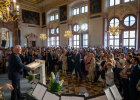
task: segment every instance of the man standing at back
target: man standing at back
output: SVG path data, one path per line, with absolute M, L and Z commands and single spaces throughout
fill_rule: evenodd
M 14 48 L 13 52 L 10 56 L 8 62 L 9 60 L 8 65 L 8 76 L 9 80 L 13 81 L 12 82 L 12 86 L 13 84 L 14 89 L 11 93 L 11 100 L 22 100 L 22 98 L 20 90 L 20 80 L 23 76 L 23 70 L 28 70 L 26 71 L 34 70 L 34 68 L 31 69 L 23 64 L 19 56 L 21 53 L 22 49 L 20 45 L 16 45 Z
M 75 50 L 74 51 L 74 59 L 72 61 L 74 62 L 75 66 L 75 72 L 77 79 L 79 75 L 80 79 L 82 79 L 81 68 L 81 55 L 77 49 Z

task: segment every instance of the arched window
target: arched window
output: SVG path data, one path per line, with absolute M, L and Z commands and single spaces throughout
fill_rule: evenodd
M 57 27 L 56 30 L 56 34 L 59 34 L 59 27 Z
M 119 48 L 119 34 L 118 32 L 116 36 L 112 36 L 112 34 L 109 34 L 109 46 L 115 49 L 115 48 Z M 115 25 L 116 26 L 120 25 L 118 24 L 120 23 L 118 18 L 112 18 L 109 23 L 109 24 L 111 27 Z
M 55 29 L 51 29 L 50 32 L 52 34 L 56 33 L 55 32 Z
M 78 32 L 80 28 L 79 25 L 75 25 L 74 24 L 73 29 L 74 32 Z
M 88 29 L 88 25 L 89 24 L 85 23 L 81 25 L 81 30 L 83 31 L 87 31 Z
M 119 19 L 118 18 L 114 18 L 110 20 L 110 24 L 111 28 L 113 25 L 118 26 L 119 24 Z
M 134 16 L 130 15 L 124 18 L 124 25 L 128 27 L 129 27 L 133 26 L 136 22 L 136 18 Z
M 137 47 L 136 46 L 136 28 L 135 30 L 132 26 L 136 24 L 136 17 L 132 15 L 129 15 L 125 17 L 123 22 L 126 27 L 125 26 L 125 30 L 124 30 L 122 35 L 123 39 L 122 44 L 123 42 L 123 46 L 129 48 L 129 49 Z

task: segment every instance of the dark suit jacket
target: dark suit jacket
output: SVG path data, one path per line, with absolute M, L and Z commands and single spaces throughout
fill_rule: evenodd
M 23 70 L 31 71 L 29 70 L 31 69 L 23 64 L 21 59 L 20 58 L 18 54 L 12 53 L 10 56 L 8 62 L 9 60 L 8 65 L 8 78 L 11 80 L 20 80 L 18 79 L 22 78 L 23 74 Z
M 134 66 L 131 70 L 131 74 L 129 75 L 130 81 L 131 84 L 136 85 L 138 82 L 140 78 L 140 70 L 137 64 L 136 66 Z
M 75 63 L 75 67 L 80 67 L 81 61 L 81 54 L 79 53 L 76 55 L 75 53 L 75 60 L 74 58 Z

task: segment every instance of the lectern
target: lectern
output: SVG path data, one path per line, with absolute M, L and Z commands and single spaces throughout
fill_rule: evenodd
M 30 83 L 33 84 L 37 84 L 39 82 L 45 85 L 46 85 L 46 80 L 45 67 L 45 61 L 43 60 L 36 59 L 35 61 L 27 65 L 28 66 L 31 68 L 33 67 L 36 69 L 33 71 L 31 71 L 27 74 L 32 75 L 33 75 L 34 78 L 33 79 Z

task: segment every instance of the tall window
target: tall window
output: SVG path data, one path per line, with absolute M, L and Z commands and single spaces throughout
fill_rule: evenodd
M 76 15 L 79 14 L 79 8 L 74 8 L 73 11 L 72 15 Z
M 55 36 L 57 37 L 49 37 L 48 40 L 48 47 L 58 47 L 59 45 L 59 36 Z
M 50 21 L 58 20 L 59 16 L 58 17 L 58 13 L 54 13 L 50 15 Z
M 133 1 L 135 0 L 124 0 L 124 2 L 128 2 Z
M 88 34 L 83 34 L 83 45 L 84 49 L 86 47 L 88 47 Z
M 50 32 L 52 34 L 54 34 L 55 30 L 56 29 L 51 29 Z
M 72 47 L 73 45 L 72 37 L 70 37 L 69 40 L 69 46 Z
M 126 17 L 125 17 L 124 21 L 124 25 L 129 27 L 134 25 L 136 21 L 136 18 L 133 16 L 128 16 Z
M 123 46 L 129 48 L 129 49 L 134 48 L 135 48 L 136 38 L 136 31 L 134 30 L 130 31 L 124 31 L 123 34 Z
M 116 36 L 112 36 L 112 34 L 109 34 L 109 46 L 113 48 L 119 48 L 119 33 L 117 33 Z M 115 18 L 114 18 L 110 20 L 110 26 L 115 26 L 113 25 L 118 26 L 119 24 L 119 19 Z
M 56 47 L 59 47 L 59 36 L 56 36 Z
M 53 21 L 54 19 L 54 15 L 51 15 L 50 17 L 50 21 Z
M 55 20 L 58 20 L 58 13 L 56 13 L 55 16 Z
M 74 40 L 73 38 L 74 44 L 74 48 L 79 48 L 80 46 L 80 35 L 74 35 Z
M 110 6 L 112 6 L 120 4 L 120 0 L 110 0 Z
M 48 46 L 51 47 L 55 47 L 55 37 L 49 37 L 48 40 Z
M 110 33 L 109 40 L 109 46 L 113 48 L 114 49 L 119 48 L 119 34 L 115 35 L 117 36 L 112 36 Z
M 85 6 L 81 6 L 81 11 L 80 9 L 81 13 L 85 13 L 88 12 L 88 5 L 83 5 Z
M 75 31 L 73 32 L 78 32 L 80 28 L 79 25 L 74 25 L 73 30 Z
M 59 28 L 57 26 L 56 30 L 56 34 L 59 34 Z

